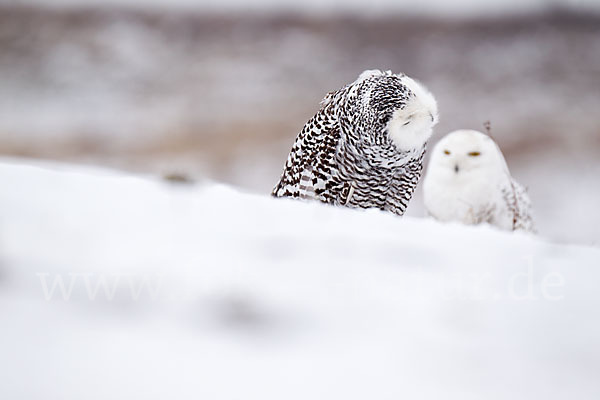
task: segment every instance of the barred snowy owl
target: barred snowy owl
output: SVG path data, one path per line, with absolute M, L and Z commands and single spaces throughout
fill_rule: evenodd
M 348 206 L 354 208 L 377 208 L 402 215 L 420 178 L 426 145 L 438 118 L 436 101 L 431 93 L 418 82 L 403 74 L 393 74 L 389 71 L 370 70 L 362 73 L 356 81 L 336 91 L 328 93 L 321 103 L 320 109 L 306 124 L 297 137 L 288 157 L 283 173 L 272 194 L 277 197 L 286 197 L 316 199 L 328 204 Z
M 506 230 L 517 230 L 534 231 L 531 210 L 531 203 L 524 187 L 515 181 L 511 176 L 504 158 L 496 143 L 488 136 L 480 132 L 472 130 L 459 130 L 449 134 L 440 140 L 434 148 L 424 181 L 424 195 L 425 207 L 430 215 L 441 221 L 457 221 L 467 224 L 477 224 L 486 222 Z

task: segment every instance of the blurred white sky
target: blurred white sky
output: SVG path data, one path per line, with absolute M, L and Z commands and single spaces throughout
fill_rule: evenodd
M 0 0 L 1 5 L 40 5 L 60 7 L 84 6 L 122 6 L 153 9 L 193 9 L 203 11 L 245 11 L 264 12 L 273 11 L 277 12 L 284 11 L 311 13 L 332 13 L 341 12 L 346 13 L 359 12 L 363 14 L 380 15 L 392 12 L 400 14 L 404 13 L 415 14 L 453 16 L 470 16 L 535 12 L 556 9 L 564 9 L 584 11 L 592 10 L 600 12 L 600 0 L 447 0 L 421 0 L 417 2 L 413 0 L 372 0 L 367 2 L 361 0 L 200 0 Z

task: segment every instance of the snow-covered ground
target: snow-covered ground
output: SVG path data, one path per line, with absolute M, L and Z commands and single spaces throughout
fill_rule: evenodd
M 599 306 L 600 248 L 553 244 L 541 237 L 501 232 L 487 226 L 473 227 L 439 224 L 431 220 L 397 217 L 377 211 L 359 211 L 243 193 L 226 186 L 212 184 L 184 185 L 104 170 L 4 158 L 0 163 L 0 311 L 0 397 L 34 399 L 132 399 L 136 398 L 217 399 L 592 399 L 600 398 L 600 321 L 596 318 Z

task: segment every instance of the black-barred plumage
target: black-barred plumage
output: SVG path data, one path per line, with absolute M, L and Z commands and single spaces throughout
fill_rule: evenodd
M 360 208 L 377 208 L 403 215 L 421 175 L 423 158 L 427 141 L 437 120 L 437 108 L 434 97 L 419 83 L 404 75 L 375 70 L 363 72 L 356 81 L 334 92 L 328 93 L 321 103 L 320 109 L 306 124 L 298 136 L 289 154 L 282 176 L 272 192 L 273 196 L 315 199 L 329 204 Z

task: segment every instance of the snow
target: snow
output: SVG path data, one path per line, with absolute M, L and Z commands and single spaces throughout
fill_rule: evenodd
M 7 158 L 0 160 L 0 307 L 3 324 L 0 334 L 0 384 L 2 398 L 89 399 L 175 398 L 338 399 L 452 399 L 599 398 L 598 364 L 600 360 L 600 323 L 597 318 L 600 248 L 552 244 L 544 238 L 498 231 L 488 226 L 468 227 L 415 218 L 400 218 L 374 210 L 360 211 L 249 194 L 207 181 L 197 185 L 177 184 L 100 169 Z

